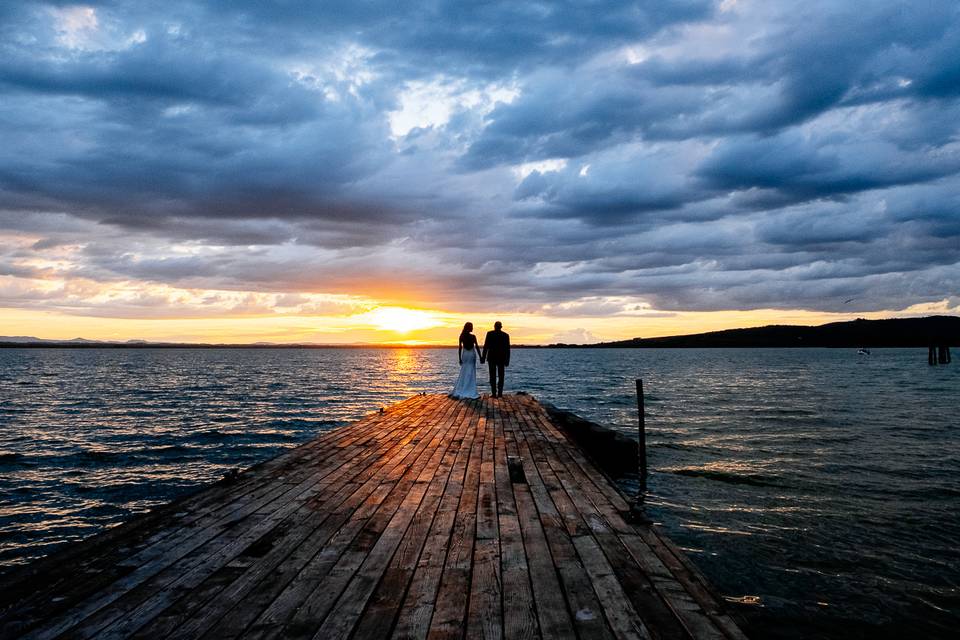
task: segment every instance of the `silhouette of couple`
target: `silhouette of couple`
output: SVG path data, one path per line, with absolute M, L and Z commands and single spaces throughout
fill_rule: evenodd
M 481 352 L 477 339 L 473 334 L 473 326 L 471 322 L 466 323 L 459 337 L 458 348 L 458 359 L 460 363 L 460 371 L 455 387 L 450 395 L 454 398 L 478 398 L 476 374 L 477 358 L 482 363 L 487 362 L 489 368 L 491 396 L 495 398 L 502 397 L 505 369 L 510 363 L 510 346 L 509 335 L 502 330 L 502 322 L 496 321 L 493 330 L 487 333 Z

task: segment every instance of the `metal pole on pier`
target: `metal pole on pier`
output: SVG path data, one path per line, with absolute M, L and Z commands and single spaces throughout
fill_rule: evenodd
M 640 499 L 642 501 L 647 489 L 647 478 L 648 474 L 647 467 L 645 426 L 645 406 L 643 384 L 642 379 L 636 379 L 636 388 L 639 426 L 638 439 L 638 471 Z

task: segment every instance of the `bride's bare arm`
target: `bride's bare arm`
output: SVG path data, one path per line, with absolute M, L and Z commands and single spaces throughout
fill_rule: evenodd
M 461 339 L 459 342 L 458 340 L 458 361 L 461 366 L 462 364 L 462 353 L 463 343 Z

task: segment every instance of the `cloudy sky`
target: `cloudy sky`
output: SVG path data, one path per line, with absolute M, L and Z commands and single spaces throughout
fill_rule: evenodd
M 0 3 L 0 335 L 250 341 L 448 340 L 465 319 L 484 325 L 500 317 L 521 341 L 616 339 L 779 322 L 802 322 L 960 311 L 960 5 L 955 1 L 686 0 L 537 2 L 197 1 L 106 1 L 83 4 L 20 1 Z

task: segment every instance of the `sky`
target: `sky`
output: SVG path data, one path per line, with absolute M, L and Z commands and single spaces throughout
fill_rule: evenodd
M 85 2 L 0 2 L 0 335 L 231 342 L 454 342 L 464 321 L 473 321 L 480 333 L 499 318 L 518 343 L 587 342 L 779 323 L 814 324 L 836 320 L 960 312 L 960 2 L 734 0 L 403 2 L 261 0 L 132 2 Z

